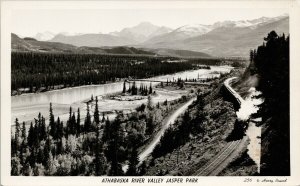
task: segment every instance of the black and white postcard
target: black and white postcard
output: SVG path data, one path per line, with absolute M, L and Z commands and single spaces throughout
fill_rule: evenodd
M 299 29 L 300 11 L 299 1 L 100 1 L 1 1 L 1 185 L 141 185 L 181 184 L 188 185 L 300 185 L 299 118 L 299 97 L 297 89 L 299 82 Z

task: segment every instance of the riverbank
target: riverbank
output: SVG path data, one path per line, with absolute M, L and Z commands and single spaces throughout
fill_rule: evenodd
M 26 94 L 11 97 L 12 101 L 12 118 L 11 116 L 12 123 L 17 117 L 22 122 L 32 120 L 37 116 L 39 112 L 47 118 L 49 114 L 49 103 L 52 102 L 54 113 L 57 115 L 65 115 L 61 118 L 68 118 L 69 107 L 72 107 L 75 112 L 76 113 L 78 107 L 84 114 L 86 110 L 86 105 L 82 102 L 89 100 L 93 94 L 93 96 L 103 96 L 111 94 L 117 94 L 121 92 L 123 88 L 123 81 L 114 83 L 99 85 L 92 85 L 54 90 L 36 94 Z M 227 66 L 223 67 L 213 66 L 210 70 L 202 69 L 182 72 L 174 74 L 166 75 L 152 78 L 155 79 L 164 80 L 164 81 L 181 78 L 183 79 L 190 78 L 196 78 L 200 75 L 204 75 L 214 71 L 218 71 L 221 73 L 229 72 L 232 68 Z M 116 100 L 101 100 L 101 105 L 99 105 L 101 112 L 108 112 L 117 109 L 117 110 L 124 109 L 134 109 L 138 103 L 139 104 L 146 102 L 146 99 L 133 101 L 127 104 L 126 101 L 121 104 Z M 160 95 L 154 98 L 154 102 L 158 102 L 165 101 L 165 99 L 172 100 L 177 99 L 183 94 L 179 92 L 164 89 L 156 90 L 156 94 Z M 154 82 L 152 86 L 156 86 Z M 137 84 L 139 86 L 138 81 Z

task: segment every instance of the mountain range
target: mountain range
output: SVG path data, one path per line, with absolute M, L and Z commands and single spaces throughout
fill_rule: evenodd
M 146 51 L 159 51 L 159 53 L 170 53 L 170 49 L 177 54 L 178 51 L 191 51 L 190 54 L 194 52 L 199 52 L 208 56 L 249 56 L 249 50 L 261 44 L 261 40 L 271 31 L 274 30 L 279 34 L 289 34 L 289 17 L 286 15 L 275 17 L 263 17 L 251 20 L 227 21 L 217 22 L 211 25 L 198 24 L 192 25 L 184 25 L 175 29 L 162 26 L 156 26 L 149 22 L 143 22 L 133 27 L 124 28 L 120 31 L 113 32 L 105 34 L 101 33 L 91 34 L 77 34 L 73 35 L 62 33 L 56 35 L 50 32 L 42 33 L 38 33 L 34 38 L 38 40 L 59 43 L 63 43 L 72 45 L 76 47 L 115 47 L 119 46 L 128 47 L 142 48 Z
M 283 33 L 288 34 L 289 32 L 289 17 L 285 16 L 272 18 L 266 18 L 264 17 L 259 19 L 248 21 L 239 21 L 235 22 L 231 21 L 220 22 L 212 25 L 200 25 L 198 27 L 201 32 L 189 34 L 192 29 L 186 26 L 175 30 L 167 34 L 160 35 L 150 39 L 142 44 L 150 48 L 163 48 L 182 49 L 196 51 L 200 51 L 215 56 L 249 56 L 249 50 L 261 44 L 261 42 L 267 35 L 270 31 L 275 30 L 279 34 Z
M 148 49 L 138 48 L 127 46 L 102 47 L 76 46 L 59 42 L 39 41 L 34 38 L 26 37 L 21 39 L 18 35 L 11 33 L 11 47 L 13 52 L 32 52 L 55 53 L 62 53 L 97 54 L 114 54 L 123 55 L 144 55 L 161 56 L 184 57 L 196 57 L 200 58 L 207 57 L 211 57 L 210 55 L 200 52 L 196 52 L 184 50 L 162 49 Z

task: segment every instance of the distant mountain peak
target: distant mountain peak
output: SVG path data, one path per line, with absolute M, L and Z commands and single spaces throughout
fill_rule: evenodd
M 49 31 L 44 31 L 46 32 L 41 32 L 36 34 L 34 38 L 40 41 L 45 41 L 50 40 L 55 37 L 55 34 Z
M 148 21 L 144 21 L 142 22 L 141 22 L 137 25 L 135 26 L 155 26 L 155 25 Z
M 188 25 L 185 25 L 174 30 L 173 32 L 183 32 L 188 35 L 192 36 L 201 35 L 206 33 L 210 31 L 211 31 L 212 27 L 210 25 L 196 24 L 192 24 Z
M 142 42 L 146 40 L 159 34 L 164 34 L 170 32 L 172 29 L 169 28 L 164 26 L 163 27 L 154 25 L 150 22 L 146 21 L 140 23 L 135 26 L 122 29 L 120 32 L 112 32 L 113 35 L 123 37 L 132 39 L 138 42 Z

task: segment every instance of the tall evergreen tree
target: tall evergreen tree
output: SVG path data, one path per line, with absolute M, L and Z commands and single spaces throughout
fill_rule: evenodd
M 110 121 L 107 117 L 107 119 L 105 123 L 102 137 L 102 141 L 105 142 L 109 140 L 111 136 L 110 133 L 112 132 L 110 131 L 111 127 Z
M 76 126 L 77 132 L 76 133 L 78 137 L 81 131 L 80 118 L 80 108 L 78 108 L 77 115 L 77 119 Z
M 90 132 L 91 128 L 91 118 L 89 109 L 89 105 L 87 101 L 87 112 L 85 120 L 84 125 L 85 132 Z
M 52 103 L 50 103 L 50 107 L 49 112 L 50 112 L 49 117 L 50 134 L 52 137 L 55 137 L 57 126 L 56 128 L 56 124 L 54 118 L 52 106 Z
M 137 165 L 138 167 L 139 161 L 138 152 L 136 147 L 134 146 L 131 152 L 131 155 L 129 161 L 129 167 L 127 173 L 126 171 L 126 175 L 131 176 L 137 176 L 138 174 Z
M 39 124 L 37 119 L 35 119 L 34 131 L 33 140 L 34 138 L 33 142 L 33 146 L 36 150 L 39 146 L 40 139 L 39 136 L 39 130 L 40 132 Z M 33 164 L 32 165 L 33 167 Z
M 47 135 L 45 119 L 42 115 L 41 119 L 41 123 L 39 133 L 40 131 L 40 140 L 45 140 Z
M 149 92 L 149 94 L 152 94 L 153 92 L 152 87 L 152 83 L 150 83 Z
M 123 89 L 122 93 L 126 93 L 126 82 L 124 81 L 123 85 Z
M 66 137 L 70 134 L 72 134 L 72 130 L 73 126 L 72 121 L 72 108 L 70 105 L 69 112 L 69 117 L 67 121 L 66 133 Z
M 105 115 L 103 111 L 102 114 L 102 122 L 105 122 Z
M 57 139 L 61 139 L 63 136 L 64 135 L 63 130 L 63 125 L 60 120 L 60 117 L 58 117 L 56 122 L 58 127 L 57 128 Z
M 106 162 L 105 157 L 103 151 L 103 145 L 100 140 L 99 127 L 97 127 L 96 134 L 96 141 L 95 158 L 94 162 L 95 166 L 95 172 L 96 176 L 104 175 L 106 167 Z
M 22 135 L 21 136 L 23 140 L 26 140 L 27 136 L 26 133 L 26 129 L 25 122 L 23 122 L 22 125 Z
M 74 112 L 73 112 L 71 120 L 71 134 L 74 135 L 76 134 L 76 117 Z
M 120 161 L 120 146 L 121 138 L 120 134 L 121 132 L 121 128 L 120 123 L 121 125 L 120 115 L 118 114 L 116 118 L 112 123 L 110 133 L 110 138 L 107 149 L 107 158 L 110 162 L 111 164 L 109 172 L 109 175 L 114 176 L 120 176 L 124 174 Z
M 19 136 L 20 138 L 20 132 L 21 130 L 20 125 L 17 118 L 16 117 L 15 124 L 15 147 L 16 153 L 19 149 L 20 145 Z
M 94 115 L 94 121 L 97 127 L 99 125 L 100 121 L 99 111 L 98 106 L 98 97 L 96 96 L 95 108 Z
M 28 140 L 28 146 L 31 148 L 33 146 L 34 136 L 34 130 L 33 123 L 31 122 L 28 134 L 27 142 Z

